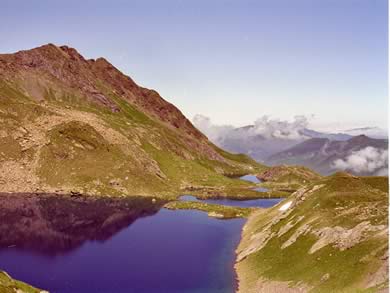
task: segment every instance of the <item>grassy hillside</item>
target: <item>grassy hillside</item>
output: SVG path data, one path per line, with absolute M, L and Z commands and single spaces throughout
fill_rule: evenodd
M 323 177 L 310 169 L 303 166 L 294 166 L 280 165 L 282 166 L 277 166 L 265 168 L 256 176 L 262 181 L 261 186 L 265 187 L 278 192 L 283 191 L 292 192 L 308 184 L 311 182 L 316 181 Z
M 185 129 L 172 127 L 152 114 L 144 112 L 128 100 L 120 97 L 102 86 L 102 90 L 112 103 L 116 112 L 87 99 L 61 87 L 61 82 L 52 87 L 44 86 L 44 99 L 40 100 L 15 80 L 8 81 L 2 80 L 0 84 L 0 189 L 4 192 L 28 191 L 65 192 L 76 191 L 82 193 L 108 195 L 176 195 L 192 187 L 212 189 L 217 188 L 222 193 L 230 188 L 247 188 L 250 184 L 226 177 L 262 170 L 262 166 L 245 156 L 226 153 L 210 143 L 201 135 L 190 133 Z M 33 76 L 31 82 L 37 82 Z
M 342 172 L 331 176 L 320 179 L 300 189 L 278 205 L 268 210 L 260 211 L 252 215 L 244 228 L 241 242 L 238 249 L 238 261 L 236 265 L 239 279 L 240 292 L 264 292 L 314 292 L 379 292 L 388 285 L 388 192 L 387 177 L 355 177 Z
M 0 271 L 0 293 L 43 293 L 48 291 L 43 291 L 33 287 L 23 282 L 12 279 L 8 274 L 2 271 Z

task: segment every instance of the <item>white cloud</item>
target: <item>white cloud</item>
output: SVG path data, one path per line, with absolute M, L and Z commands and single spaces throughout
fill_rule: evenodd
M 271 119 L 267 116 L 263 116 L 255 121 L 253 131 L 254 132 L 263 136 L 267 138 L 295 139 L 306 138 L 302 135 L 302 131 L 308 126 L 308 119 L 304 116 L 295 116 L 293 121 L 291 122 L 284 120 L 275 119 Z
M 364 148 L 349 155 L 344 159 L 338 159 L 333 162 L 333 167 L 337 169 L 344 170 L 350 170 L 357 173 L 372 173 L 376 175 L 387 175 L 388 171 L 388 150 L 376 148 L 369 146 Z
M 229 125 L 216 125 L 212 123 L 210 118 L 199 114 L 198 114 L 194 116 L 193 120 L 193 124 L 213 142 L 217 144 L 223 141 L 224 138 L 229 136 L 235 128 L 233 126 Z
M 388 167 L 384 167 L 386 168 L 383 168 L 377 171 L 374 175 L 379 176 L 388 176 L 389 172 L 388 174 Z
M 267 116 L 263 116 L 255 121 L 252 127 L 248 128 L 241 128 L 237 129 L 230 125 L 216 125 L 212 123 L 210 118 L 199 114 L 193 118 L 194 125 L 208 137 L 212 141 L 216 143 L 223 141 L 224 138 L 229 137 L 241 138 L 244 139 L 250 136 L 260 135 L 269 139 L 273 138 L 291 140 L 307 138 L 302 134 L 304 129 L 308 126 L 308 119 L 304 116 L 295 116 L 293 121 L 289 121 L 277 119 L 272 119 Z

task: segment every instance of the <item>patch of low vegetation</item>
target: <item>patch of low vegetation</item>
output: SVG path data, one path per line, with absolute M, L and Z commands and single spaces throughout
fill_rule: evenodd
M 245 227 L 238 250 L 238 260 L 236 267 L 240 282 L 240 292 L 258 292 L 259 288 L 280 289 L 287 284 L 292 288 L 304 288 L 304 292 L 378 292 L 388 281 L 388 189 L 384 183 L 388 178 L 378 178 L 357 177 L 344 173 L 338 173 L 317 180 L 301 188 L 285 200 L 273 208 L 256 212 L 250 217 Z
M 164 207 L 168 209 L 175 210 L 179 209 L 186 210 L 198 210 L 202 211 L 207 212 L 209 216 L 222 219 L 241 218 L 247 218 L 250 214 L 252 212 L 257 209 L 253 208 L 244 208 L 228 206 L 215 204 L 206 203 L 193 201 L 174 201 L 167 203 Z
M 33 287 L 23 282 L 14 279 L 9 276 L 6 272 L 2 271 L 0 271 L 0 293 L 42 293 L 46 292 L 47 293 L 47 291 L 43 291 L 39 289 Z

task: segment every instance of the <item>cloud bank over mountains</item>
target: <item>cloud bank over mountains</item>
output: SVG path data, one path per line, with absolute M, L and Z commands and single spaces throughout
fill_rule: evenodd
M 289 122 L 290 121 L 276 119 L 272 119 L 267 116 L 263 116 L 255 121 L 253 129 L 254 132 L 263 136 L 267 138 L 294 139 L 294 140 L 299 139 L 307 138 L 303 133 L 308 125 L 308 118 L 304 116 L 295 116 L 293 121 Z
M 265 138 L 270 139 L 276 138 L 281 139 L 296 140 L 309 138 L 304 134 L 304 130 L 308 127 L 309 122 L 307 117 L 300 115 L 294 117 L 293 121 L 282 120 L 278 119 L 271 119 L 269 116 L 265 115 L 256 120 L 250 127 L 245 127 L 237 128 L 231 125 L 219 125 L 213 124 L 210 118 L 199 114 L 193 118 L 194 125 L 206 135 L 210 140 L 215 142 L 222 141 L 228 136 L 239 137 L 243 139 L 247 138 L 249 136 L 253 136 L 260 135 Z
M 251 125 L 236 128 L 232 125 L 217 125 L 208 117 L 198 114 L 193 119 L 194 125 L 201 131 L 214 143 L 225 150 L 236 153 L 245 153 L 260 162 L 269 165 L 278 165 L 282 164 L 303 165 L 323 174 L 330 174 L 338 170 L 345 170 L 355 174 L 376 175 L 387 175 L 388 157 L 387 132 L 375 127 L 356 128 L 340 133 L 332 133 L 320 132 L 309 128 L 311 117 L 301 116 L 295 116 L 293 120 L 288 121 L 264 116 L 258 119 Z
M 200 114 L 196 114 L 192 120 L 193 124 L 197 128 L 204 134 L 213 142 L 215 143 L 219 142 L 222 142 L 224 138 L 229 136 L 232 134 L 235 129 L 236 128 L 230 125 L 217 125 L 213 124 L 210 118 L 202 115 Z
M 344 170 L 348 171 L 348 170 L 352 171 L 356 173 L 372 173 L 376 175 L 388 175 L 388 150 L 376 148 L 369 146 L 365 148 L 348 155 L 345 159 L 338 159 L 334 161 L 333 166 L 335 169 Z

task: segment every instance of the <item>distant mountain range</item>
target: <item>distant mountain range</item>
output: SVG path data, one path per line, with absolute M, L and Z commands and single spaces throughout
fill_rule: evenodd
M 381 128 L 377 127 L 364 127 L 360 128 L 357 128 L 345 130 L 344 133 L 350 135 L 354 136 L 363 134 L 373 138 L 386 138 L 389 136 L 388 135 L 387 131 Z
M 359 135 L 343 141 L 339 140 L 332 140 L 328 138 L 311 138 L 292 147 L 272 155 L 266 158 L 265 162 L 270 165 L 278 165 L 282 164 L 295 165 L 303 165 L 312 169 L 322 174 L 330 174 L 340 169 L 344 169 L 352 173 L 363 175 L 372 175 L 382 173 L 386 173 L 387 165 L 387 151 L 388 139 L 376 139 L 368 137 L 364 135 Z M 371 169 L 370 164 L 373 166 Z
M 361 175 L 387 174 L 387 154 L 388 142 L 385 131 L 379 128 L 371 127 L 352 129 L 342 133 L 326 133 L 317 131 L 304 127 L 293 129 L 287 125 L 284 133 L 283 128 L 270 130 L 258 129 L 253 125 L 231 129 L 219 127 L 199 127 L 195 120 L 195 125 L 201 130 L 216 144 L 227 151 L 246 154 L 258 161 L 270 165 L 303 165 L 325 175 L 340 170 L 344 170 L 354 174 Z M 372 133 L 373 137 L 368 136 L 360 133 Z

